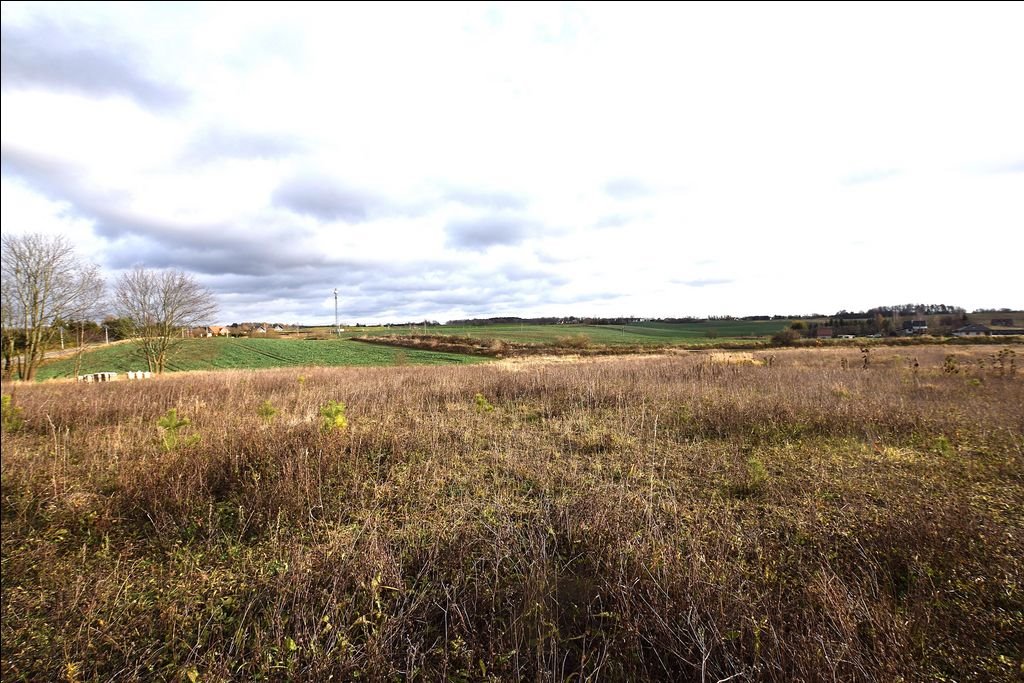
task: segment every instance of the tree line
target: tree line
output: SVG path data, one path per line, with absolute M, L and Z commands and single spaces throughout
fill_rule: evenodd
M 76 340 L 76 375 L 88 330 L 97 330 L 96 319 L 112 315 L 116 320 L 115 336 L 133 340 L 151 372 L 162 373 L 180 339 L 179 330 L 209 323 L 218 309 L 213 294 L 187 273 L 173 269 L 152 269 L 139 266 L 120 274 L 109 287 L 98 266 L 81 258 L 67 238 L 40 234 L 2 235 L 2 270 L 0 274 L 0 313 L 2 333 L 3 377 L 31 381 L 48 354 L 67 329 Z

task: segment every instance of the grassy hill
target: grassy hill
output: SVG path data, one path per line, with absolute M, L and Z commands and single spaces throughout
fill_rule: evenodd
M 336 366 L 437 365 L 479 362 L 479 359 L 459 354 L 402 349 L 372 345 L 345 340 L 241 339 L 214 338 L 184 340 L 174 358 L 168 365 L 168 371 L 227 369 L 250 369 L 280 367 Z M 146 363 L 134 345 L 125 343 L 103 347 L 86 353 L 82 359 L 80 374 L 99 372 L 123 372 L 146 369 Z M 75 376 L 75 358 L 65 358 L 45 365 L 39 370 L 38 379 L 46 379 Z

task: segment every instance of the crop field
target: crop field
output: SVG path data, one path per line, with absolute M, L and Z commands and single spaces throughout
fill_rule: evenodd
M 187 681 L 313 680 L 1020 681 L 1024 669 L 1024 394 L 1019 355 L 1007 346 L 700 351 L 555 362 L 525 358 L 473 365 L 322 368 L 208 372 L 170 374 L 145 382 L 4 384 L 2 449 L 2 647 L 0 675 L 4 681 L 178 680 Z
M 239 339 L 217 338 L 183 340 L 180 350 L 168 365 L 168 371 L 227 369 L 253 369 L 278 367 L 331 366 L 376 366 L 402 364 L 427 365 L 470 363 L 479 360 L 464 355 L 416 350 L 406 350 L 366 344 L 347 340 Z M 117 372 L 146 369 L 145 361 L 131 343 L 121 343 L 85 352 L 83 356 L 80 374 L 108 371 Z M 66 358 L 43 366 L 37 375 L 41 379 L 76 376 L 74 358 Z
M 770 321 L 712 321 L 704 323 L 636 323 L 628 325 L 535 325 L 502 324 L 428 327 L 384 327 L 348 328 L 347 333 L 363 335 L 390 335 L 413 334 L 448 335 L 526 343 L 556 343 L 559 339 L 583 335 L 595 344 L 618 345 L 712 344 L 731 339 L 755 337 L 768 337 L 788 325 L 788 320 Z

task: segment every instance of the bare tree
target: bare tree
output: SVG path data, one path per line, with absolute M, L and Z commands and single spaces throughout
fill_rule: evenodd
M 22 380 L 32 380 L 45 355 L 48 346 L 58 332 L 61 321 L 95 315 L 102 303 L 105 286 L 97 266 L 83 261 L 76 255 L 73 245 L 64 236 L 48 236 L 40 234 L 6 235 L 2 235 L 2 286 L 5 365 L 14 359 L 18 375 Z
M 137 267 L 119 277 L 115 287 L 114 302 L 118 317 L 126 321 L 130 337 L 137 343 L 147 362 L 149 371 L 162 374 L 184 330 L 207 322 L 216 314 L 217 308 L 213 294 L 198 283 L 192 275 L 176 270 L 156 270 Z

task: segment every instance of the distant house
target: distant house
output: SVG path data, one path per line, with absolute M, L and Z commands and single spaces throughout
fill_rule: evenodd
M 916 334 L 922 334 L 927 332 L 928 326 L 926 320 L 911 320 L 903 322 L 903 330 L 905 333 Z
M 284 331 L 284 329 L 281 325 L 275 324 L 272 329 L 274 332 L 278 332 L 279 333 Z
M 1010 318 L 1000 318 L 998 319 L 993 319 L 989 322 L 992 326 L 1003 327 L 1014 327 L 1014 320 Z
M 205 336 L 228 336 L 230 331 L 229 328 L 221 326 L 210 326 L 206 328 L 210 333 Z
M 267 333 L 267 329 L 265 325 L 261 325 L 256 327 L 253 331 L 253 333 L 260 334 L 265 334 Z
M 834 335 L 834 330 L 830 327 L 826 327 L 818 326 L 815 331 L 815 336 L 818 338 L 832 338 Z
M 990 328 L 981 324 L 969 324 L 953 331 L 953 335 L 959 337 L 985 336 L 989 336 L 992 332 Z

